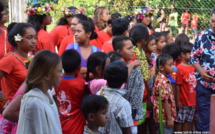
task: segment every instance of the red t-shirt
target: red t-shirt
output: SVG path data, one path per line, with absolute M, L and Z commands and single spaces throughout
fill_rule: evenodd
M 100 31 L 98 27 L 95 25 L 95 32 L 99 32 Z
M 72 35 L 73 34 L 71 28 L 66 25 L 58 25 L 60 26 L 56 26 L 50 33 L 51 37 L 52 35 L 53 41 L 55 46 L 59 46 L 61 43 L 64 37 L 69 36 L 67 35 Z
M 111 36 L 103 31 L 99 31 L 98 33 L 97 31 L 98 37 L 98 38 L 91 40 L 91 44 L 99 48 L 100 49 L 102 49 L 103 44 L 111 39 Z
M 191 24 L 191 28 L 197 28 L 198 26 L 198 18 L 194 18 L 196 19 L 192 19 Z
M 27 71 L 25 65 L 19 60 L 25 61 L 28 60 L 22 57 L 17 54 L 16 55 L 20 60 L 17 59 L 14 55 L 10 54 L 9 54 L 5 56 L 0 60 L 0 70 L 4 72 L 5 72 L 5 74 L 4 76 L 1 80 L 2 91 L 4 95 L 8 100 L 9 101 L 11 101 L 12 98 L 18 89 L 24 81 L 26 79 Z
M 112 43 L 105 42 L 103 46 L 102 47 L 102 51 L 106 53 L 109 53 L 110 51 L 114 51 L 112 44 Z
M 190 15 L 189 13 L 184 13 L 186 12 L 182 13 L 182 24 L 186 24 L 187 25 L 189 21 Z
M 83 78 L 78 74 L 76 78 L 69 77 L 63 76 L 62 77 L 60 85 L 56 88 L 57 98 L 57 103 L 59 110 L 60 118 L 63 134 L 83 134 L 84 128 L 85 124 L 86 126 L 86 121 L 82 113 L 80 108 L 81 104 L 81 102 L 84 96 L 84 92 L 85 82 Z
M 7 29 L 0 28 L 1 32 L 0 37 L 0 60 L 6 53 L 10 52 L 11 48 L 11 46 L 8 41 L 7 36 Z
M 42 50 L 47 49 L 53 52 L 55 52 L 53 40 L 50 34 L 45 31 L 44 29 L 40 29 L 37 34 L 38 37 L 37 41 L 36 52 Z
M 196 91 L 195 89 L 197 81 L 196 82 L 195 71 L 194 73 L 195 69 L 193 66 L 186 66 L 179 64 L 177 67 L 178 71 L 177 75 L 176 84 L 180 85 L 180 101 L 182 105 L 191 106 L 195 106 L 196 104 Z

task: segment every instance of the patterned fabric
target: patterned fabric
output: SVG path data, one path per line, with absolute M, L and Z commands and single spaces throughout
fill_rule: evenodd
M 0 92 L 0 104 L 3 108 L 4 107 L 7 101 L 7 100 L 1 91 Z
M 209 70 L 209 75 L 213 77 L 215 77 L 215 34 L 212 33 L 212 29 L 207 29 L 209 30 L 202 31 L 198 36 L 195 41 L 194 46 L 191 53 L 191 57 L 190 60 L 191 64 L 199 63 L 204 70 Z M 199 72 L 196 71 L 196 77 L 199 82 L 200 80 L 200 82 L 204 87 L 209 88 L 213 90 L 215 90 L 215 83 L 213 82 L 206 82 L 203 80 L 202 80 L 200 75 Z
M 127 100 L 123 98 L 123 96 L 126 92 L 125 90 L 121 89 L 116 89 L 103 87 L 97 94 L 106 97 L 109 103 L 108 115 L 109 117 L 107 125 L 106 124 L 105 128 L 100 128 L 101 132 L 103 133 L 105 132 L 109 134 L 122 134 L 121 126 L 122 127 L 129 127 L 133 126 L 133 122 L 131 114 L 131 106 Z
M 177 119 L 176 122 L 180 123 L 184 123 L 185 121 L 192 122 L 195 114 L 195 106 L 189 106 L 181 105 L 180 109 L 179 110 L 177 115 Z
M 127 101 L 128 100 L 131 105 L 132 110 L 132 114 L 133 120 L 139 120 L 143 119 L 143 115 L 144 111 L 142 106 L 143 94 L 145 86 L 144 84 L 140 66 L 134 68 L 131 72 L 129 76 L 128 80 L 125 86 L 126 91 L 126 95 L 125 93 L 124 97 Z
M 18 123 L 15 123 L 3 118 L 3 117 L 0 113 L 0 123 L 1 121 L 0 126 L 0 134 L 11 134 L 11 133 L 13 129 L 17 124 Z
M 159 90 L 161 90 L 161 99 L 163 100 L 167 100 L 169 102 L 171 115 L 173 119 L 173 121 L 176 120 L 176 109 L 174 95 L 172 89 L 171 83 L 167 77 L 160 73 L 159 72 L 155 80 L 153 93 L 154 95 L 154 102 L 153 100 L 154 107 L 153 105 L 154 118 L 156 122 L 159 122 Z M 165 122 L 167 121 L 165 112 L 163 106 L 162 109 L 163 122 Z

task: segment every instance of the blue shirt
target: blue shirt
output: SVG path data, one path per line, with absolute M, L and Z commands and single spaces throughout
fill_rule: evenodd
M 192 50 L 191 52 L 190 63 L 192 64 L 199 63 L 204 70 L 209 70 L 208 76 L 209 75 L 215 77 L 215 34 L 212 33 L 212 29 L 208 29 L 201 32 L 196 39 Z M 196 71 L 196 78 L 204 87 L 209 88 L 215 90 L 215 83 L 213 82 L 206 82 L 203 80 L 202 80 L 200 75 L 198 71 Z

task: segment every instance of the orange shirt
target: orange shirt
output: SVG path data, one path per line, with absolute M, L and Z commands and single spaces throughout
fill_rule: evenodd
M 109 53 L 110 51 L 114 51 L 112 44 L 113 43 L 109 43 L 108 42 L 104 43 L 104 45 L 102 47 L 102 51 L 106 53 Z
M 12 98 L 20 86 L 24 81 L 26 79 L 27 71 L 26 67 L 25 66 L 20 60 L 24 61 L 28 59 L 26 59 L 22 57 L 17 54 L 16 55 L 17 57 L 11 54 L 9 54 L 5 56 L 0 60 L 0 70 L 4 72 L 5 72 L 5 74 L 3 78 L 1 80 L 2 91 L 4 95 L 8 100 L 9 101 L 11 101 Z
M 57 98 L 57 102 L 59 109 L 60 119 L 62 127 L 63 134 L 83 134 L 85 123 L 86 125 L 86 121 L 82 113 L 80 108 L 81 104 L 81 102 L 84 96 L 84 92 L 85 82 L 83 78 L 78 73 L 77 77 L 72 77 L 64 76 L 63 74 L 60 85 L 57 87 L 56 88 Z
M 196 91 L 195 89 L 197 81 L 196 82 L 195 72 L 195 68 L 192 66 L 184 66 L 180 64 L 177 67 L 178 71 L 177 75 L 176 84 L 180 85 L 180 101 L 182 105 L 191 106 L 195 106 L 196 104 Z
M 37 34 L 38 37 L 37 42 L 36 50 L 35 50 L 36 52 L 44 49 L 47 49 L 53 52 L 55 52 L 53 40 L 50 34 L 45 31 L 44 29 L 40 29 Z
M 198 26 L 198 18 L 194 18 L 193 20 L 192 18 L 191 24 L 191 28 L 197 28 Z
M 91 44 L 99 48 L 100 49 L 102 49 L 103 44 L 111 39 L 111 36 L 103 31 L 99 31 L 98 33 L 97 31 L 98 37 L 98 38 L 91 40 Z
M 98 27 L 95 25 L 95 32 L 99 32 L 100 31 Z
M 55 27 L 50 33 L 51 37 L 52 35 L 53 41 L 55 46 L 59 46 L 61 43 L 64 37 L 68 36 L 69 35 L 73 34 L 71 28 L 66 25 L 59 25 Z

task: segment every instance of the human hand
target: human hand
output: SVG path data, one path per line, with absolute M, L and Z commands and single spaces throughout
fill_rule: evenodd
M 170 119 L 168 119 L 167 122 L 167 127 L 172 128 L 174 127 L 174 122 L 172 118 Z
M 207 82 L 215 82 L 215 78 L 207 74 L 211 71 L 207 70 L 203 70 L 205 71 L 201 71 L 200 74 L 202 78 L 202 80 L 206 81 Z
M 136 67 L 141 65 L 141 62 L 138 60 L 136 60 L 131 63 L 129 64 L 132 64 L 133 67 Z
M 177 109 L 180 109 L 181 105 L 180 101 L 179 103 L 178 101 L 176 104 Z

